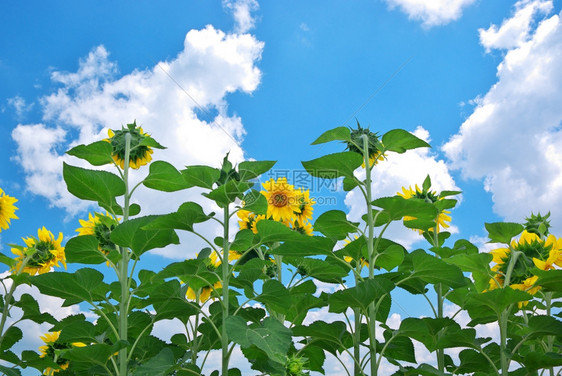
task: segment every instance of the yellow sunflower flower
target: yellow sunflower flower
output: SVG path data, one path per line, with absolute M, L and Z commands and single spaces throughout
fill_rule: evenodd
M 414 190 L 410 185 L 408 188 L 402 187 L 402 192 L 397 192 L 397 195 L 402 197 L 406 199 L 419 199 L 432 202 L 433 203 L 440 200 L 436 192 L 429 191 L 425 192 L 418 187 L 417 183 Z M 441 227 L 444 228 L 448 228 L 450 224 L 446 223 L 451 221 L 450 212 L 451 211 L 443 210 L 437 215 L 436 222 L 437 232 L 439 232 Z M 403 220 L 406 221 L 417 219 L 414 217 L 408 216 L 404 216 Z M 423 234 L 424 230 L 416 230 L 421 234 Z M 433 232 L 433 227 L 428 230 Z
M 15 214 L 15 212 L 18 208 L 13 205 L 19 200 L 10 196 L 6 195 L 4 191 L 0 187 L 0 233 L 3 229 L 5 230 L 9 228 L 11 218 L 12 219 L 19 219 Z
M 44 341 L 45 345 L 38 347 L 41 353 L 40 358 L 49 357 L 60 367 L 56 369 L 49 367 L 44 370 L 43 375 L 53 376 L 53 375 L 61 370 L 66 370 L 69 366 L 69 362 L 63 359 L 59 359 L 56 350 L 60 350 L 69 349 L 73 347 L 85 347 L 86 345 L 80 342 L 76 342 L 69 345 L 64 343 L 60 343 L 58 340 L 61 332 L 58 331 L 54 332 L 49 332 L 44 335 L 39 337 Z
M 261 184 L 265 190 L 260 192 L 266 197 L 268 204 L 267 214 L 266 217 L 271 218 L 276 221 L 282 221 L 293 218 L 295 213 L 300 213 L 299 192 L 294 189 L 293 185 L 288 184 L 286 177 L 279 177 L 276 182 L 273 179 Z
M 369 167 L 372 167 L 378 164 L 379 161 L 384 161 L 385 159 L 385 155 L 377 150 L 377 151 L 369 155 Z M 365 168 L 365 164 L 363 161 L 362 166 L 362 168 Z
M 143 131 L 142 127 L 137 127 L 136 123 L 128 124 L 127 127 L 116 131 L 109 129 L 108 134 L 109 138 L 103 140 L 110 143 L 112 147 L 112 158 L 116 165 L 124 169 L 125 161 L 125 134 L 129 133 L 131 136 L 129 166 L 134 169 L 137 169 L 144 165 L 148 164 L 152 159 L 153 149 L 149 146 L 141 144 L 143 140 L 150 136 Z
M 258 231 L 256 225 L 259 221 L 265 219 L 265 215 L 257 215 L 249 211 L 241 209 L 237 212 L 237 216 L 241 219 L 238 222 L 240 230 L 245 229 L 250 229 L 256 235 Z
M 85 235 L 90 235 L 95 236 L 98 241 L 98 249 L 105 254 L 107 254 L 112 250 L 116 249 L 116 245 L 109 239 L 112 231 L 119 223 L 119 218 L 116 219 L 106 213 L 105 215 L 100 213 L 94 213 L 94 215 L 88 212 L 88 220 L 78 219 L 81 227 L 75 230 L 80 236 Z
M 294 212 L 294 216 L 297 221 L 301 227 L 304 227 L 306 222 L 312 219 L 313 213 L 313 205 L 316 203 L 314 199 L 309 197 L 309 190 L 305 190 L 301 187 L 298 191 L 299 193 L 298 200 L 299 208 L 299 212 Z
M 66 261 L 64 248 L 61 244 L 63 237 L 61 232 L 56 240 L 53 234 L 44 227 L 38 230 L 38 237 L 22 238 L 27 247 L 16 247 L 12 248 L 12 253 L 19 257 L 16 258 L 17 263 L 12 268 L 12 272 L 20 270 L 23 262 L 27 259 L 27 262 L 22 271 L 31 275 L 48 273 L 52 267 L 59 267 L 61 262 L 66 270 Z
M 199 298 L 199 302 L 202 304 L 209 300 L 213 291 L 222 287 L 222 282 L 218 281 L 211 286 L 207 286 L 200 288 L 197 292 L 190 287 L 188 287 L 186 294 L 187 299 L 190 300 L 197 301 L 197 298 Z

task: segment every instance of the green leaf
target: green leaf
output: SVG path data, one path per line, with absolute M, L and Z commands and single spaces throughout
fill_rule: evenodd
M 543 291 L 562 292 L 562 270 L 550 270 L 546 271 L 535 269 L 532 273 L 540 277 L 537 281 L 536 284 L 541 286 L 545 290 Z
M 399 336 L 392 338 L 389 343 L 389 338 L 387 338 L 390 334 L 387 330 L 384 334 L 386 341 L 385 346 L 386 344 L 386 348 L 384 354 L 385 357 L 389 357 L 396 360 L 401 360 L 413 363 L 416 363 L 414 346 L 412 341 L 409 337 L 403 336 Z
M 103 263 L 106 260 L 98 248 L 99 243 L 95 236 L 91 235 L 83 235 L 79 236 L 75 236 L 68 241 L 65 246 L 65 252 L 67 263 L 97 264 Z
M 385 270 L 390 271 L 401 264 L 404 259 L 405 253 L 405 249 L 401 246 L 397 244 L 392 244 L 380 253 L 376 255 L 375 266 L 384 268 Z
M 248 181 L 256 178 L 264 173 L 268 171 L 275 165 L 276 161 L 243 161 L 238 166 L 238 170 L 241 180 Z
M 460 254 L 447 258 L 443 259 L 446 263 L 458 266 L 463 272 L 471 272 L 477 289 L 481 291 L 488 287 L 490 278 L 492 278 L 493 274 L 490 269 L 489 265 L 492 260 L 492 255 L 488 253 L 479 253 L 475 254 Z
M 82 268 L 73 273 L 59 272 L 51 272 L 31 277 L 30 282 L 34 285 L 44 294 L 61 298 L 65 300 L 63 306 L 68 306 L 79 303 L 83 301 L 92 303 L 93 302 L 105 300 L 105 295 L 109 290 L 109 286 L 103 282 L 103 274 L 96 270 L 89 268 Z
M 7 366 L 0 365 L 0 372 L 1 372 L 6 376 L 21 376 L 21 374 L 20 370 L 13 368 L 5 367 Z
M 19 328 L 15 326 L 11 326 L 4 332 L 4 336 L 1 343 L 0 344 L 0 351 L 4 351 L 9 349 L 16 343 L 20 341 L 23 337 L 23 333 L 20 328 Z
M 285 241 L 284 243 L 277 247 L 269 250 L 271 254 L 275 254 L 289 256 L 299 256 L 326 255 L 331 254 L 335 242 L 327 238 L 316 236 L 310 236 L 299 233 L 288 228 L 283 224 L 275 221 L 264 220 L 257 222 L 258 232 L 254 239 L 254 244 Z
M 341 176 L 347 177 L 352 179 L 354 170 L 358 168 L 363 163 L 363 159 L 360 154 L 353 152 L 340 152 L 323 156 L 314 160 L 301 162 L 303 166 L 312 176 L 325 179 L 335 179 Z
M 385 197 L 377 199 L 372 202 L 373 205 L 381 208 L 390 215 L 391 220 L 397 220 L 402 218 L 405 216 L 411 216 L 419 219 L 434 220 L 438 213 L 437 209 L 433 205 L 422 200 L 412 199 L 406 199 L 400 196 L 394 196 L 392 197 Z
M 332 129 L 325 132 L 314 141 L 311 145 L 315 145 L 337 140 L 342 141 L 351 142 L 351 133 L 349 128 L 345 127 L 338 127 L 333 129 Z
M 204 188 L 208 189 L 212 189 L 213 185 L 218 179 L 220 175 L 220 170 L 218 169 L 206 166 L 189 166 L 181 172 L 183 176 L 189 187 L 193 187 L 195 186 Z
M 485 223 L 485 227 L 488 232 L 488 236 L 490 239 L 490 243 L 502 243 L 509 244 L 512 238 L 517 235 L 521 233 L 524 229 L 522 225 L 517 223 L 497 222 L 495 223 Z
M 120 224 L 111 232 L 111 240 L 117 245 L 130 248 L 137 257 L 149 250 L 164 247 L 170 244 L 179 244 L 179 239 L 176 233 L 171 229 L 143 229 L 143 227 L 153 221 L 158 216 L 146 216 L 127 221 Z
M 230 246 L 230 250 L 234 250 L 240 252 L 244 252 L 252 246 L 253 242 L 254 235 L 252 231 L 248 229 L 244 229 L 237 232 L 235 238 Z
M 338 321 L 327 323 L 323 321 L 316 321 L 308 326 L 304 326 L 298 325 L 293 328 L 293 335 L 299 337 L 309 337 L 313 340 L 315 345 L 322 348 L 336 356 L 343 351 L 353 346 L 353 340 L 352 336 L 347 329 L 347 326 L 344 322 Z
M 95 171 L 76 167 L 63 163 L 63 177 L 67 185 L 69 192 L 75 196 L 81 199 L 100 202 L 101 204 L 110 205 L 115 201 L 115 197 L 125 194 L 125 186 L 123 181 L 117 175 L 104 171 Z
M 160 320 L 177 318 L 185 324 L 189 319 L 189 317 L 199 313 L 199 309 L 193 304 L 188 302 L 185 298 L 185 291 L 181 287 L 178 280 L 172 280 L 155 286 L 147 302 L 153 305 L 156 312 L 155 321 Z
M 207 193 L 203 193 L 204 196 L 214 201 L 219 207 L 223 208 L 237 199 L 242 199 L 245 192 L 250 188 L 250 184 L 246 182 L 238 182 L 234 180 L 228 180 L 225 184 L 221 185 Z
M 503 311 L 507 310 L 509 306 L 514 304 L 532 299 L 532 295 L 522 291 L 509 288 L 503 288 L 484 292 L 482 293 L 473 293 L 469 294 L 465 307 L 472 320 L 471 324 L 483 324 L 495 321 L 497 321 Z
M 406 131 L 402 129 L 395 129 L 389 131 L 383 135 L 381 141 L 385 150 L 400 153 L 404 153 L 405 151 L 421 147 L 431 147 L 428 143 L 420 139 L 411 133 Z
M 394 284 L 390 280 L 383 278 L 376 278 L 362 281 L 355 286 L 344 290 L 337 291 L 329 296 L 329 312 L 341 313 L 344 312 L 349 308 L 358 308 L 366 311 L 368 306 L 373 302 L 378 300 L 388 293 L 394 288 Z
M 290 302 L 291 298 L 289 291 L 283 284 L 276 280 L 268 280 L 263 284 L 262 293 L 253 299 L 265 304 L 269 309 L 273 309 L 274 311 L 279 313 L 286 314 L 288 308 L 288 302 Z
M 87 161 L 91 164 L 95 166 L 99 166 L 112 163 L 113 160 L 111 155 L 112 153 L 112 148 L 110 143 L 105 141 L 98 141 L 87 145 L 79 145 L 73 148 L 66 152 L 67 154 L 83 159 Z
M 358 186 L 358 182 L 356 179 L 352 179 L 348 177 L 344 177 L 343 182 L 343 190 L 346 192 L 348 192 L 354 189 L 354 188 Z
M 562 337 L 562 321 L 550 316 L 534 315 L 530 317 L 529 316 L 528 327 L 529 330 L 523 333 L 529 337 L 527 338 L 540 338 L 551 335 L 558 337 Z
M 91 344 L 85 347 L 74 347 L 64 352 L 64 358 L 71 361 L 85 363 L 90 364 L 104 365 L 112 354 L 116 352 L 113 346 L 105 344 Z
M 243 349 L 254 345 L 266 353 L 270 359 L 278 363 L 285 364 L 288 351 L 292 342 L 292 334 L 291 330 L 283 326 L 277 319 L 270 317 L 265 318 L 261 324 L 254 324 L 247 326 L 245 320 L 238 316 L 228 316 L 226 323 L 226 327 L 229 338 L 240 345 Z
M 426 253 L 422 250 L 418 250 L 411 253 L 412 257 L 413 269 L 411 275 L 413 277 L 419 278 L 426 282 L 434 284 L 441 283 L 452 288 L 463 287 L 466 283 L 464 276 L 462 272 L 457 266 L 448 264 L 442 260 Z
M 134 376 L 164 376 L 169 374 L 168 370 L 175 365 L 175 361 L 173 353 L 170 348 L 165 347 L 155 356 L 150 359 L 135 370 L 132 374 Z
M 344 267 L 341 263 L 333 261 L 331 258 L 324 260 L 316 258 L 288 257 L 282 259 L 283 261 L 288 264 L 295 266 L 299 274 L 313 278 L 326 283 L 340 283 L 344 277 L 349 274 L 349 269 Z
M 421 319 L 415 318 L 407 318 L 402 321 L 398 332 L 402 335 L 409 337 L 423 343 L 426 348 L 431 352 L 439 349 L 459 347 L 473 347 L 476 333 L 474 329 L 461 329 L 460 325 L 450 318 L 425 318 Z
M 20 320 L 30 320 L 35 322 L 39 324 L 47 322 L 54 325 L 57 321 L 51 314 L 47 313 L 42 313 L 40 309 L 39 305 L 36 299 L 29 294 L 22 294 L 21 298 L 13 305 L 23 309 L 23 314 Z
M 357 231 L 359 224 L 358 222 L 352 222 L 348 221 L 345 212 L 338 210 L 330 210 L 321 214 L 316 220 L 314 224 L 314 230 L 320 232 L 327 237 L 336 240 L 341 240 L 346 238 L 349 233 L 353 233 Z
M 544 369 L 554 367 L 558 367 L 562 366 L 562 355 L 558 353 L 550 352 L 542 353 L 536 352 L 532 352 L 525 355 L 522 361 L 526 368 L 528 372 L 534 372 L 540 369 Z
M 168 192 L 172 192 L 182 190 L 187 188 L 190 186 L 186 181 L 183 176 L 174 166 L 167 162 L 163 161 L 155 161 L 150 164 L 148 176 L 143 180 L 143 184 L 147 187 L 153 189 Z
M 84 316 L 82 316 L 83 320 L 77 320 L 72 322 L 68 324 L 63 327 L 58 340 L 62 343 L 66 343 L 81 342 L 87 344 L 96 342 L 96 334 L 94 325 L 90 322 L 86 321 Z
M 244 205 L 242 209 L 252 212 L 256 214 L 267 214 L 268 203 L 266 197 L 256 190 L 252 190 L 246 194 L 243 199 Z
M 494 370 L 489 362 L 484 355 L 474 350 L 466 349 L 460 352 L 459 357 L 461 363 L 457 371 L 460 374 L 465 374 L 475 372 L 484 372 L 487 374 L 493 374 Z
M 193 231 L 194 224 L 204 222 L 213 216 L 213 213 L 206 215 L 199 204 L 191 202 L 185 202 L 180 206 L 176 212 L 168 214 L 156 216 L 152 216 L 153 220 L 145 225 L 143 229 L 147 230 L 166 229 L 176 229 L 189 231 Z

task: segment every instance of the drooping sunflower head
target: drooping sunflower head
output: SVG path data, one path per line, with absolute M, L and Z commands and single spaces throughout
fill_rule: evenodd
M 66 269 L 66 259 L 64 249 L 61 245 L 63 236 L 61 232 L 56 240 L 53 234 L 44 227 L 38 230 L 38 237 L 22 238 L 27 247 L 13 247 L 12 251 L 16 256 L 17 263 L 12 267 L 12 272 L 16 272 L 20 270 L 24 262 L 26 262 L 22 271 L 32 275 L 45 273 L 50 271 L 52 267 L 63 265 Z
M 115 250 L 116 248 L 115 244 L 110 239 L 111 233 L 119 223 L 119 218 L 116 219 L 107 214 L 95 213 L 93 216 L 90 212 L 88 215 L 88 220 L 79 220 L 81 227 L 75 230 L 81 235 L 94 235 L 98 241 L 98 249 L 105 254 L 109 253 L 111 250 Z
M 62 343 L 58 341 L 61 331 L 55 332 L 50 332 L 40 337 L 44 341 L 45 345 L 38 347 L 41 353 L 40 357 L 42 358 L 46 357 L 51 359 L 57 364 L 59 368 L 54 368 L 48 367 L 44 370 L 43 375 L 51 376 L 60 371 L 68 369 L 69 363 L 67 360 L 59 358 L 59 354 L 61 350 L 71 349 L 72 345 Z
M 11 218 L 12 219 L 17 219 L 19 218 L 15 215 L 15 211 L 19 208 L 13 205 L 18 201 L 16 198 L 6 195 L 4 191 L 0 187 L 0 232 L 9 228 Z
M 367 135 L 368 139 L 369 161 L 370 166 L 376 165 L 380 161 L 385 159 L 383 151 L 383 146 L 376 133 L 371 132 L 368 128 L 362 128 L 358 122 L 357 124 L 357 129 L 351 129 L 351 141 L 346 142 L 347 150 L 363 155 L 364 144 L 363 139 L 363 135 Z M 363 162 L 362 167 L 365 168 L 365 164 Z
M 271 217 L 274 221 L 281 221 L 293 219 L 295 213 L 300 213 L 299 191 L 294 189 L 293 185 L 288 184 L 286 177 L 279 177 L 276 182 L 273 179 L 261 184 L 265 190 L 260 192 L 266 197 L 268 203 L 267 214 L 267 218 Z
M 141 127 L 137 127 L 136 122 L 134 122 L 119 130 L 108 130 L 109 137 L 103 141 L 109 142 L 112 147 L 112 158 L 116 164 L 124 170 L 125 162 L 126 134 L 130 134 L 131 138 L 129 157 L 129 166 L 134 169 L 137 169 L 144 165 L 148 164 L 152 159 L 153 148 L 164 148 L 153 139 L 149 135 L 145 133 Z
M 397 192 L 397 195 L 402 197 L 406 199 L 411 199 L 422 200 L 429 203 L 435 203 L 441 199 L 437 193 L 437 192 L 429 190 L 429 187 L 425 188 L 426 184 L 424 184 L 424 188 L 420 189 L 416 183 L 414 190 L 410 185 L 408 188 L 402 187 L 402 192 Z M 451 217 L 447 214 L 450 214 L 450 211 L 444 210 L 440 210 L 439 214 L 435 220 L 437 229 L 437 232 L 439 232 L 441 228 L 448 228 L 449 226 L 448 222 L 451 222 Z M 415 220 L 417 218 L 409 216 L 404 216 L 404 221 Z M 422 230 L 417 230 L 421 235 L 424 231 Z M 432 227 L 429 231 L 433 231 Z

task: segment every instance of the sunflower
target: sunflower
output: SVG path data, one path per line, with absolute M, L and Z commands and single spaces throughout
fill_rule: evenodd
M 379 161 L 384 161 L 385 159 L 385 155 L 377 150 L 376 152 L 370 154 L 369 159 L 369 167 L 373 167 L 373 166 L 378 164 Z M 365 164 L 363 161 L 362 166 L 364 168 L 365 168 Z
M 294 189 L 293 185 L 288 184 L 286 177 L 279 177 L 276 182 L 273 179 L 261 184 L 265 190 L 260 192 L 266 197 L 268 204 L 267 213 L 267 217 L 277 221 L 281 221 L 293 218 L 295 214 L 301 213 L 299 195 L 299 191 Z
M 306 222 L 312 219 L 313 213 L 313 205 L 316 203 L 314 199 L 309 197 L 309 190 L 305 190 L 301 187 L 297 192 L 299 193 L 298 200 L 299 207 L 299 211 L 293 213 L 295 218 L 298 222 L 300 227 L 304 227 Z
M 82 227 L 75 230 L 78 232 L 79 236 L 86 235 L 93 235 L 98 241 L 98 248 L 102 253 L 107 254 L 112 250 L 116 250 L 116 246 L 110 239 L 111 233 L 119 223 L 119 218 L 116 219 L 106 213 L 107 214 L 95 213 L 93 216 L 90 212 L 88 215 L 88 220 L 79 219 L 79 222 Z
M 201 304 L 206 302 L 211 297 L 211 293 L 215 290 L 222 287 L 221 281 L 217 281 L 211 286 L 207 286 L 200 288 L 197 292 L 190 287 L 188 287 L 186 294 L 187 299 L 190 300 L 197 301 L 198 297 Z
M 562 239 L 549 235 L 544 241 L 538 234 L 529 232 L 525 229 L 518 240 L 512 240 L 509 248 L 500 248 L 490 251 L 493 257 L 493 262 L 497 264 L 490 269 L 496 273 L 490 281 L 490 290 L 498 288 L 504 287 L 504 278 L 506 274 L 509 263 L 510 264 L 513 251 L 518 251 L 520 254 L 513 268 L 509 286 L 514 289 L 525 291 L 532 295 L 539 291 L 541 286 L 537 285 L 538 276 L 533 275 L 532 270 L 533 266 L 543 270 L 554 269 L 554 265 L 562 264 Z M 525 302 L 520 302 L 519 307 L 528 304 Z
M 45 345 L 38 347 L 41 353 L 40 358 L 48 357 L 54 361 L 58 366 L 59 368 L 55 369 L 48 366 L 44 371 L 43 375 L 51 376 L 61 370 L 66 370 L 69 366 L 69 362 L 65 360 L 58 358 L 57 350 L 64 350 L 69 349 L 73 347 L 85 347 L 86 345 L 80 342 L 76 342 L 69 345 L 58 341 L 61 331 L 57 331 L 55 332 L 48 332 L 43 336 L 39 337 L 44 341 Z
M 11 218 L 12 219 L 19 219 L 15 214 L 15 212 L 18 208 L 14 206 L 14 203 L 18 201 L 17 199 L 9 196 L 4 193 L 4 192 L 0 187 L 0 233 L 3 229 L 5 230 L 9 228 Z
M 442 199 L 438 197 L 436 191 L 421 190 L 416 183 L 415 187 L 415 191 L 410 185 L 408 188 L 402 187 L 402 192 L 397 192 L 397 195 L 402 197 L 406 199 L 416 199 L 423 200 L 427 202 L 434 203 Z M 447 214 L 450 214 L 450 211 L 443 210 L 439 212 L 436 221 L 437 232 L 440 232 L 440 227 L 444 228 L 448 228 L 450 224 L 446 223 L 451 221 L 451 217 Z M 415 217 L 409 216 L 404 216 L 403 220 L 406 221 L 417 219 Z M 424 230 L 416 230 L 421 234 L 423 234 Z M 433 232 L 433 227 L 428 230 Z
M 364 142 L 362 136 L 365 135 L 368 137 L 369 163 L 370 167 L 385 159 L 382 142 L 379 139 L 377 134 L 372 132 L 367 128 L 362 128 L 359 123 L 357 123 L 358 129 L 350 129 L 351 131 L 350 136 L 351 140 L 347 142 L 347 150 L 357 153 L 363 156 L 364 151 L 363 148 Z M 363 162 L 361 167 L 365 168 L 365 163 Z
M 38 230 L 38 238 L 32 236 L 28 238 L 22 238 L 27 247 L 16 247 L 12 248 L 12 252 L 19 257 L 16 258 L 17 264 L 11 268 L 13 272 L 20 270 L 25 259 L 27 260 L 25 265 L 23 265 L 23 271 L 31 275 L 42 274 L 50 271 L 52 267 L 58 266 L 61 262 L 66 270 L 66 261 L 64 248 L 61 244 L 63 237 L 61 232 L 55 241 L 54 235 L 44 227 Z
M 238 222 L 240 230 L 246 229 L 250 229 L 256 235 L 258 231 L 256 225 L 258 221 L 265 219 L 265 215 L 257 215 L 249 211 L 241 209 L 236 213 L 240 219 Z
M 136 126 L 136 122 L 131 124 L 127 124 L 127 128 L 123 128 L 115 131 L 110 129 L 108 131 L 109 138 L 103 140 L 110 143 L 112 147 L 112 158 L 117 165 L 124 169 L 125 161 L 125 136 L 128 132 L 131 136 L 130 149 L 129 166 L 134 169 L 137 169 L 144 165 L 148 164 L 152 159 L 153 148 L 142 143 L 149 138 L 152 140 L 148 134 L 145 134 L 142 128 Z

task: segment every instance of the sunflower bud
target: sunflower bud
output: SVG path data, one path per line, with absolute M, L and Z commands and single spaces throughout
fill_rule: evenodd
M 546 238 L 549 234 L 550 222 L 548 219 L 550 216 L 550 211 L 547 215 L 543 216 L 539 213 L 537 215 L 531 214 L 531 216 L 526 218 L 526 222 L 524 225 L 527 232 L 536 234 L 542 238 Z

